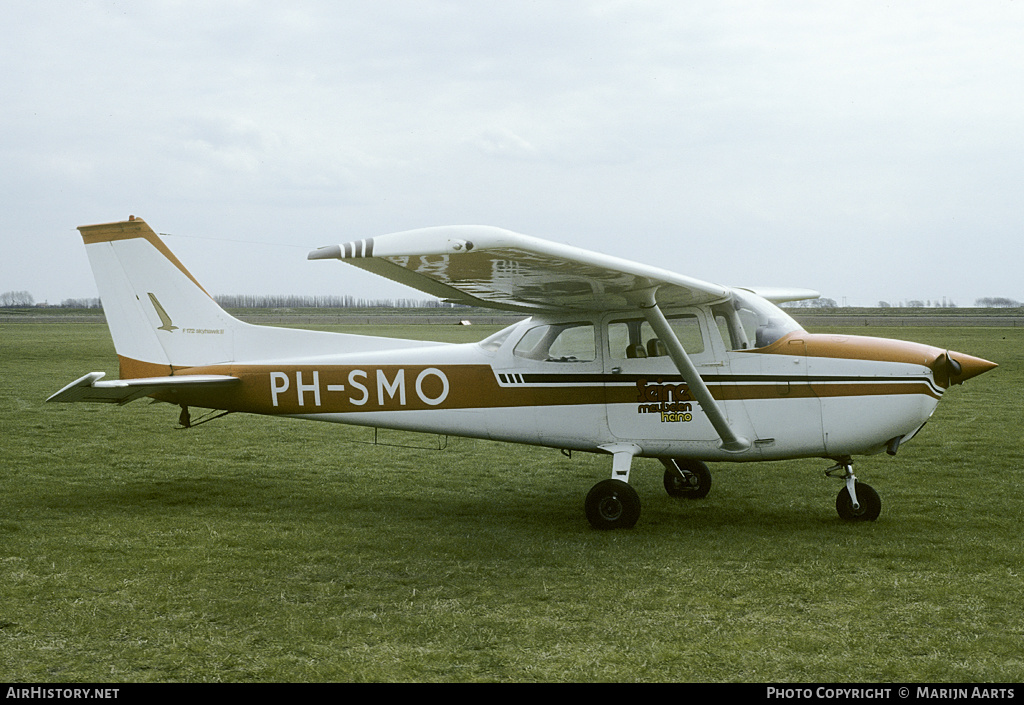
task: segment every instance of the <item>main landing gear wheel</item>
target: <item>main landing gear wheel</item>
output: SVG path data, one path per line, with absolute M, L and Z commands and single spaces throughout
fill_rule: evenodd
M 711 489 L 712 477 L 707 465 L 701 461 L 678 458 L 679 459 L 662 459 L 662 463 L 667 467 L 664 475 L 664 486 L 669 496 L 682 498 L 697 499 L 706 497 Z
M 855 481 L 855 491 L 859 506 L 854 508 L 849 490 L 845 487 L 839 493 L 836 500 L 836 508 L 839 515 L 845 521 L 873 521 L 877 519 L 881 510 L 881 503 L 879 495 L 871 486 Z
M 638 494 L 630 485 L 620 480 L 609 479 L 597 483 L 589 492 L 585 501 L 585 510 L 587 518 L 594 528 L 605 530 L 621 528 L 632 528 L 636 523 L 640 514 L 640 502 Z

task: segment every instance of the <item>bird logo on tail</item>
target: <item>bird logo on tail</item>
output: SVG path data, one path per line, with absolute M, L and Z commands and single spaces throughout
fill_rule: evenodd
M 174 325 L 170 317 L 153 293 L 147 293 L 162 324 L 156 329 L 171 332 L 178 329 L 178 327 Z

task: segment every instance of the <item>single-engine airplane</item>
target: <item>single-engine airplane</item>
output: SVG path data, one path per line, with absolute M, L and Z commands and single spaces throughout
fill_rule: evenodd
M 835 463 L 825 472 L 844 481 L 835 505 L 843 520 L 876 520 L 882 507 L 877 493 L 854 476 L 852 457 L 886 451 L 893 455 L 923 427 L 947 389 L 997 366 L 987 360 L 912 342 L 858 336 L 810 334 L 775 304 L 819 295 L 811 290 L 725 287 L 649 266 L 491 227 L 469 226 L 427 228 L 363 239 L 311 251 L 308 260 L 337 259 L 448 301 L 524 313 L 530 316 L 474 344 L 451 344 L 250 325 L 231 316 L 219 306 L 143 220 L 131 216 L 128 221 L 80 227 L 119 360 L 120 380 L 104 381 L 102 372 L 89 373 L 52 395 L 47 401 L 126 403 L 143 396 L 181 406 L 180 424 L 190 425 L 189 407 L 270 415 L 488 439 L 610 455 L 611 477 L 596 484 L 585 498 L 585 514 L 599 530 L 634 526 L 640 514 L 640 498 L 628 482 L 634 457 L 657 458 L 664 467 L 664 487 L 671 496 L 699 498 L 708 494 L 712 478 L 705 461 L 738 462 L 820 457 Z

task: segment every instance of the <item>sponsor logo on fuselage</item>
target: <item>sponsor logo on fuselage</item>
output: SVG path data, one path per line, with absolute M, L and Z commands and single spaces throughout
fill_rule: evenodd
M 692 397 L 686 384 L 664 383 L 662 379 L 658 379 L 653 383 L 646 379 L 640 379 L 636 381 L 637 393 L 637 414 L 648 414 L 657 415 L 662 423 L 683 423 L 692 421 L 693 417 Z

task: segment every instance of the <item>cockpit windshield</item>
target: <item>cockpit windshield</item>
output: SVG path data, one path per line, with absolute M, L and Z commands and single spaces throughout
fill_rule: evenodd
M 489 336 L 478 343 L 482 348 L 488 352 L 494 353 L 502 346 L 519 324 L 517 323 L 500 330 Z
M 791 332 L 804 330 L 798 323 L 778 307 L 761 297 L 748 292 L 734 290 L 732 300 L 713 307 L 713 312 L 723 338 L 733 351 L 766 347 Z

